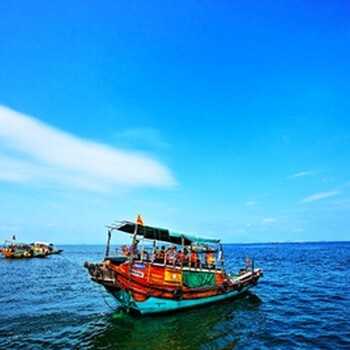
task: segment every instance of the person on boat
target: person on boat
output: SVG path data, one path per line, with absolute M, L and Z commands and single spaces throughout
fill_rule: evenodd
M 131 245 L 128 250 L 128 255 L 132 257 L 137 258 L 141 255 L 140 254 L 138 250 L 137 246 L 139 242 L 139 240 L 135 239 L 134 239 L 132 244 Z
M 153 261 L 157 261 L 160 251 L 160 250 L 158 246 L 154 246 L 152 251 Z
M 182 249 L 180 249 L 177 253 L 175 257 L 175 264 L 181 266 L 183 265 L 184 261 L 184 253 Z
M 177 254 L 177 247 L 175 246 L 171 246 L 167 249 L 166 256 L 166 262 L 171 265 L 174 264 Z
M 190 257 L 190 265 L 196 267 L 198 267 L 200 262 L 200 260 L 196 251 L 195 250 L 191 250 Z
M 164 263 L 165 256 L 166 250 L 164 245 L 163 245 L 158 252 L 157 256 L 156 257 L 156 261 L 162 263 Z
M 129 252 L 127 247 L 124 243 L 122 246 L 121 244 L 122 255 L 124 256 L 128 256 L 129 254 Z
M 214 267 L 216 261 L 212 251 L 207 251 L 205 255 L 205 259 L 206 265 L 208 268 Z
M 185 247 L 184 246 L 183 253 L 183 265 L 188 265 L 189 261 L 189 252 L 187 248 Z

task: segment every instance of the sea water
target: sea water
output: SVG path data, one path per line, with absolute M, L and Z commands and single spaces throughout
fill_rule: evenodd
M 264 268 L 264 276 L 256 287 L 240 298 L 173 314 L 138 317 L 118 313 L 118 305 L 101 286 L 91 282 L 87 271 L 83 266 L 84 261 L 98 262 L 102 260 L 105 246 L 63 246 L 64 252 L 60 255 L 53 255 L 43 259 L 14 260 L 0 259 L 0 349 L 131 349 L 136 350 L 223 349 L 350 349 L 350 283 L 349 278 L 350 256 L 350 241 L 327 243 L 237 244 L 224 246 L 227 271 L 234 273 L 243 267 L 246 254 L 254 259 L 255 266 Z

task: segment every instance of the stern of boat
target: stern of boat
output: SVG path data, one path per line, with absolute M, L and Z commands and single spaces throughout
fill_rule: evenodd
M 239 275 L 229 275 L 227 280 L 223 281 L 223 288 L 229 291 L 236 291 L 239 293 L 246 291 L 251 288 L 257 285 L 258 281 L 263 275 L 263 268 L 259 268 L 255 269 L 248 270 L 250 269 L 240 270 Z

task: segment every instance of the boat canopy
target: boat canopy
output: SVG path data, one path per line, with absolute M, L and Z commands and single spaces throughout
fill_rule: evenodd
M 193 243 L 220 243 L 220 239 L 215 238 L 211 238 L 188 234 L 175 232 L 171 231 L 167 229 L 154 227 L 145 225 L 137 225 L 137 229 L 136 233 L 138 236 L 142 236 L 146 239 L 167 242 L 175 244 L 181 244 L 190 245 Z M 135 233 L 136 224 L 132 222 L 127 221 L 123 221 L 117 226 L 113 228 L 126 233 L 133 234 Z
M 30 244 L 26 243 L 27 242 L 22 242 L 15 240 L 5 240 L 4 245 L 6 246 L 10 245 L 19 246 L 26 246 L 30 247 Z
M 49 242 L 35 241 L 35 242 L 30 244 L 34 245 L 36 246 L 38 245 L 51 246 L 55 245 L 53 243 Z

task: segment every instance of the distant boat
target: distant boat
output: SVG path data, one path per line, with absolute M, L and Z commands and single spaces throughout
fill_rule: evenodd
M 1 247 L 1 252 L 5 258 L 13 259 L 24 258 L 44 257 L 47 255 L 44 251 L 40 249 L 36 249 L 31 245 L 23 242 L 19 242 L 15 240 L 6 240 L 2 248 Z
M 45 242 L 37 241 L 33 243 L 30 244 L 36 248 L 39 248 L 44 250 L 47 255 L 54 254 L 59 254 L 64 251 L 61 249 L 56 248 L 53 243 L 49 242 Z
M 245 266 L 234 275 L 227 274 L 224 267 L 225 262 L 223 249 L 219 239 L 200 237 L 187 234 L 172 232 L 166 229 L 148 226 L 135 222 L 124 221 L 109 227 L 105 259 L 99 263 L 93 263 L 85 262 L 84 266 L 88 269 L 91 280 L 101 285 L 119 302 L 126 312 L 141 314 L 151 314 L 174 311 L 222 301 L 239 295 L 256 285 L 263 272 L 261 268 L 254 269 L 254 261 L 251 266 L 246 256 Z M 119 231 L 132 235 L 132 244 L 130 248 L 122 246 L 122 254 L 115 256 L 110 256 L 110 243 L 112 231 Z M 138 244 L 140 240 L 149 241 L 150 245 L 139 248 Z

